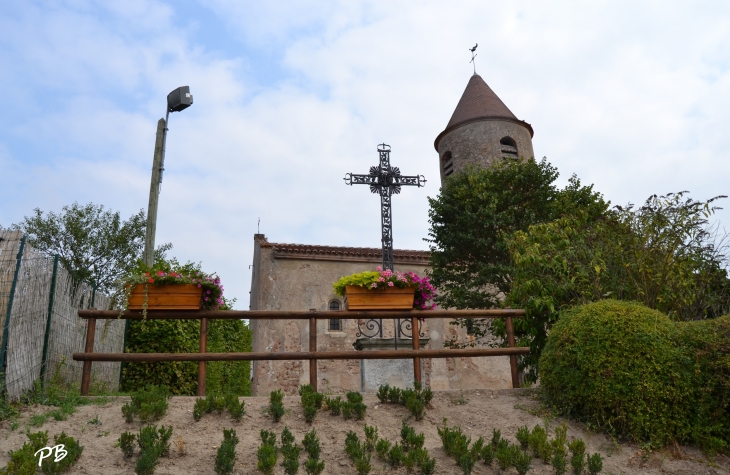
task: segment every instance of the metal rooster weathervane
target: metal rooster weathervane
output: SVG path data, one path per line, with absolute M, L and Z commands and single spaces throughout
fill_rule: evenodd
M 382 253 L 383 270 L 394 270 L 391 195 L 399 194 L 402 186 L 425 186 L 426 181 L 423 175 L 411 176 L 402 176 L 398 167 L 391 167 L 389 155 L 391 149 L 389 145 L 381 144 L 378 147 L 380 162 L 379 166 L 370 167 L 369 175 L 347 173 L 344 179 L 347 185 L 360 184 L 370 185 L 370 191 L 375 194 L 380 194 L 381 200 Z
M 476 43 L 474 47 L 468 50 L 472 53 L 472 58 L 470 62 L 471 63 L 473 63 L 474 69 L 474 74 L 476 74 L 475 67 L 475 58 L 477 55 L 475 52 L 478 46 L 478 43 Z

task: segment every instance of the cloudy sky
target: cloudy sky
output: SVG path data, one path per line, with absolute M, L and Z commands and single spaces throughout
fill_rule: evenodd
M 394 199 L 394 235 L 396 248 L 427 249 L 428 197 L 439 193 L 438 162 L 432 142 L 448 121 L 472 73 L 468 48 L 478 42 L 477 71 L 516 115 L 534 126 L 534 152 L 559 168 L 562 185 L 573 172 L 615 204 L 642 203 L 650 194 L 689 190 L 699 200 L 730 192 L 730 3 L 719 1 L 668 2 L 648 1 L 519 1 L 245 2 L 230 0 L 124 0 L 4 2 L 0 14 L 0 226 L 18 223 L 35 208 L 56 212 L 72 202 L 101 204 L 128 217 L 147 205 L 156 123 L 164 115 L 166 94 L 180 85 L 189 85 L 196 101 L 190 109 L 170 116 L 165 176 L 160 197 L 157 242 L 172 242 L 177 259 L 201 261 L 205 270 L 218 272 L 240 309 L 248 308 L 253 238 L 260 217 L 260 230 L 273 242 L 379 247 L 379 199 L 364 187 L 346 187 L 342 179 L 347 172 L 365 172 L 378 161 L 376 146 L 382 142 L 392 145 L 392 162 L 406 174 L 423 174 L 429 180 L 425 188 L 407 188 Z M 730 229 L 730 209 L 715 216 Z

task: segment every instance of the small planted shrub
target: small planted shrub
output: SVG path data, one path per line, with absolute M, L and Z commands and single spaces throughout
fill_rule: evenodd
M 230 475 L 233 471 L 234 465 L 235 463 L 236 447 L 239 441 L 235 429 L 223 429 L 224 439 L 221 445 L 218 449 L 215 461 L 214 470 L 219 475 Z
M 240 421 L 242 417 L 245 413 L 245 401 L 239 401 L 238 396 L 231 394 L 227 394 L 224 399 L 225 405 L 233 420 Z
M 389 440 L 381 438 L 377 442 L 375 447 L 376 453 L 380 459 L 386 460 L 391 447 L 391 443 Z
M 304 409 L 304 415 L 305 419 L 308 423 L 312 423 L 317 413 L 322 406 L 323 405 L 324 395 L 315 391 L 310 384 L 303 385 L 299 388 L 299 392 L 301 399 L 301 403 Z
M 491 466 L 493 462 L 495 454 L 495 448 L 488 444 L 483 447 L 481 452 L 480 457 L 486 465 Z
M 424 433 L 418 434 L 416 433 L 415 429 L 407 425 L 405 421 L 402 421 L 402 426 L 400 434 L 401 436 L 401 445 L 406 453 L 412 450 L 422 449 L 425 439 Z
M 491 441 L 491 445 L 496 448 L 499 444 L 501 439 L 501 431 L 496 429 L 493 429 L 493 433 Z
M 388 389 L 388 402 L 398 404 L 401 402 L 401 389 L 396 387 L 392 387 Z
M 341 406 L 341 412 L 344 419 L 348 420 L 352 418 L 353 404 L 348 401 L 344 401 Z
M 135 435 L 130 432 L 124 432 L 120 435 L 119 444 L 120 442 L 120 447 L 125 457 L 131 457 L 134 455 L 135 439 Z
M 543 427 L 539 425 L 536 425 L 530 435 L 528 440 L 530 449 L 534 457 L 541 457 L 541 452 L 543 445 L 547 444 L 547 433 Z
M 527 449 L 529 445 L 530 429 L 526 426 L 522 426 L 517 429 L 516 438 L 520 444 L 523 449 Z
M 274 421 L 278 423 L 284 415 L 285 411 L 283 404 L 283 393 L 281 390 L 277 390 L 270 393 L 270 403 L 268 407 L 268 413 L 270 414 Z
M 526 451 L 522 450 L 518 450 L 513 454 L 513 458 L 512 463 L 517 471 L 519 475 L 525 475 L 531 468 L 531 464 L 533 457 Z
M 369 426 L 365 423 L 364 429 L 365 437 L 366 437 L 364 445 L 364 449 L 369 453 L 373 452 L 378 441 L 378 428 L 374 426 Z
M 67 436 L 64 431 L 55 436 L 53 445 L 48 443 L 48 431 L 33 433 L 28 433 L 29 442 L 24 443 L 20 449 L 9 452 L 10 459 L 5 469 L 0 469 L 0 473 L 11 475 L 36 475 L 40 461 L 40 469 L 44 474 L 53 475 L 67 471 L 75 464 L 83 451 L 83 447 L 72 437 Z M 56 463 L 55 458 L 56 452 L 51 451 L 50 445 L 56 446 L 63 443 L 66 456 Z
M 342 401 L 341 397 L 339 396 L 332 398 L 325 398 L 324 402 L 324 406 L 330 411 L 331 415 L 336 416 L 341 415 Z
M 131 402 L 127 403 L 122 406 L 122 413 L 126 422 L 132 422 L 135 416 L 139 417 L 140 421 L 144 423 L 157 421 L 165 415 L 168 407 L 168 401 L 171 397 L 169 390 L 165 387 L 158 387 L 153 385 L 149 385 L 143 390 L 132 393 L 131 398 Z
M 557 452 L 553 457 L 551 463 L 555 471 L 556 475 L 565 475 L 567 468 L 567 463 L 565 454 L 561 453 L 562 452 Z
M 159 457 L 169 455 L 169 450 L 170 446 L 169 441 L 172 435 L 172 426 L 168 427 L 163 426 L 159 429 L 155 426 L 142 426 L 137 437 L 137 442 L 140 448 L 140 455 L 137 461 L 135 472 L 138 475 L 149 475 L 153 474 L 157 465 Z
M 319 475 L 324 470 L 325 466 L 324 461 L 320 461 L 319 458 L 321 449 L 320 446 L 320 442 L 317 436 L 315 428 L 313 429 L 305 435 L 302 444 L 308 455 L 308 458 L 305 463 L 305 470 L 308 475 Z
M 194 405 L 193 412 L 193 416 L 195 421 L 199 421 L 205 413 L 209 412 L 209 405 L 207 400 L 203 398 L 197 398 Z
M 376 395 L 380 403 L 384 403 L 389 402 L 388 396 L 390 388 L 391 387 L 387 384 L 379 386 L 379 387 L 376 393 Z
M 404 453 L 402 446 L 396 442 L 390 449 L 387 455 L 386 459 L 389 465 L 394 468 L 398 468 L 403 463 Z
M 257 452 L 257 468 L 263 473 L 267 475 L 273 474 L 278 457 L 278 452 L 276 446 L 276 434 L 265 430 L 261 430 L 260 435 L 262 442 Z
M 281 452 L 283 456 L 283 460 L 282 464 L 286 475 L 295 475 L 298 473 L 300 464 L 299 459 L 301 447 L 295 444 L 295 439 L 294 437 L 287 427 L 285 427 L 281 436 Z
M 600 454 L 596 453 L 587 457 L 587 468 L 590 475 L 595 475 L 602 471 L 602 459 Z
M 510 446 L 507 444 L 499 444 L 496 449 L 496 453 L 495 454 L 499 468 L 503 471 L 509 469 L 512 465 L 512 450 L 510 450 Z
M 586 464 L 585 451 L 586 447 L 584 441 L 581 439 L 575 439 L 569 443 L 568 447 L 571 453 L 570 464 L 574 475 L 581 475 L 585 468 Z

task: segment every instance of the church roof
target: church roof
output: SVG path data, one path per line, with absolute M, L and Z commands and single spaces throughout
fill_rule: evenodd
M 300 259 L 333 260 L 364 262 L 380 262 L 382 258 L 382 250 L 378 248 L 350 247 L 294 244 L 288 243 L 270 243 L 261 235 L 257 235 L 257 241 L 261 247 L 273 248 L 275 258 L 284 259 Z M 394 249 L 394 260 L 398 262 L 425 265 L 429 265 L 430 251 L 408 250 Z
M 435 146 L 438 151 L 438 142 L 445 134 L 458 127 L 474 122 L 485 120 L 504 120 L 522 125 L 527 128 L 531 135 L 534 135 L 532 127 L 527 123 L 518 119 L 501 100 L 478 74 L 474 74 L 470 79 L 445 129 L 435 140 Z

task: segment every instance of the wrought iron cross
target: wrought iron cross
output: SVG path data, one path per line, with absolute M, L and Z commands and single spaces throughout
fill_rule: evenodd
M 380 194 L 381 199 L 382 255 L 383 269 L 394 270 L 393 261 L 392 213 L 391 200 L 392 194 L 399 194 L 402 186 L 425 186 L 426 180 L 422 175 L 414 176 L 402 176 L 398 167 L 390 167 L 390 145 L 380 144 L 378 150 L 380 161 L 380 165 L 371 167 L 368 175 L 347 173 L 344 179 L 347 185 L 360 184 L 370 185 L 371 193 Z

